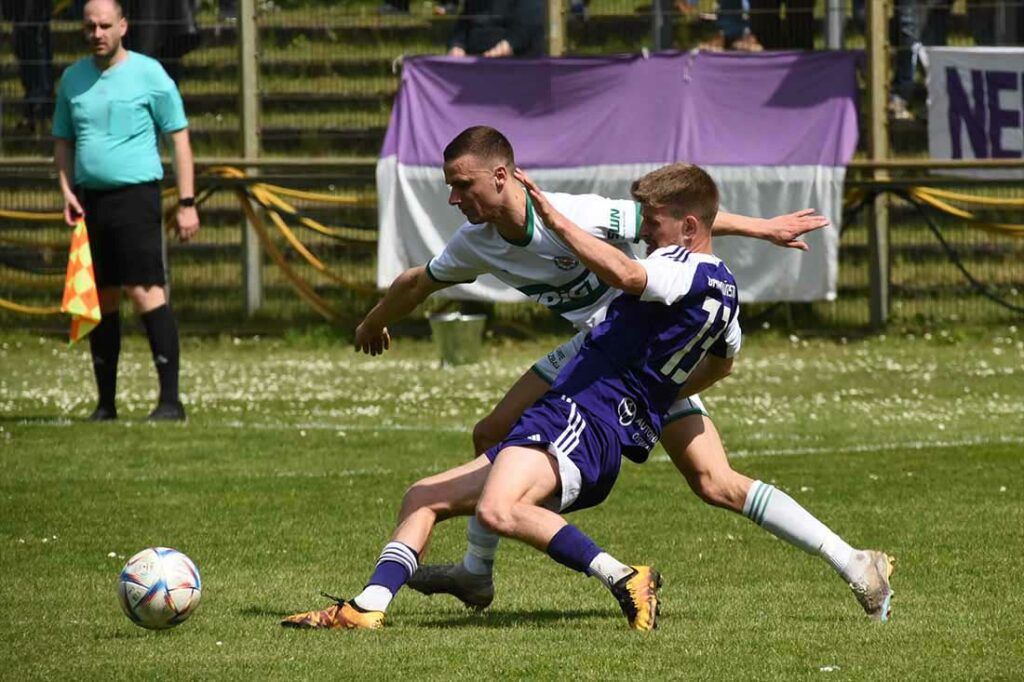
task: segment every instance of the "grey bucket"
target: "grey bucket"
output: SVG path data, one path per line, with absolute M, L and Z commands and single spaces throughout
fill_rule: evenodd
M 442 366 L 470 364 L 479 361 L 486 315 L 465 315 L 454 311 L 454 313 L 432 314 L 429 319 L 432 336 L 439 351 Z

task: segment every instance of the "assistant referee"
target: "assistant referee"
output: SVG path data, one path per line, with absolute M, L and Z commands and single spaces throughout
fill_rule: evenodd
M 54 118 L 55 155 L 66 220 L 71 226 L 82 213 L 87 221 L 103 320 L 89 336 L 93 364 L 99 393 L 98 406 L 88 419 L 95 421 L 116 419 L 116 380 L 121 341 L 119 308 L 122 292 L 130 298 L 144 323 L 160 384 L 159 401 L 149 420 L 185 420 L 185 411 L 179 396 L 179 340 L 177 323 L 165 296 L 166 278 L 162 254 L 162 217 L 160 187 L 163 173 L 158 146 L 158 132 L 169 135 L 173 144 L 178 195 L 177 232 L 183 242 L 191 238 L 200 227 L 195 207 L 193 158 L 182 99 L 174 83 L 156 60 L 125 49 L 121 42 L 129 27 L 117 0 L 90 0 L 83 9 L 83 30 L 93 54 L 67 67 L 59 85 Z

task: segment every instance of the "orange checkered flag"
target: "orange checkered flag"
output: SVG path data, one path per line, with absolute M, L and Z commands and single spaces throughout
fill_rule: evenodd
M 96 284 L 88 235 L 84 219 L 80 219 L 75 226 L 72 236 L 64 293 L 61 311 L 71 315 L 70 343 L 74 343 L 82 339 L 98 325 L 101 319 L 98 291 Z

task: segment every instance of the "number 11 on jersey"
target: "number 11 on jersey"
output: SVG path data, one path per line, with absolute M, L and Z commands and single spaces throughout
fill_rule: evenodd
M 661 368 L 661 372 L 677 384 L 682 385 L 693 370 L 699 360 L 703 358 L 707 350 L 723 331 L 728 323 L 732 310 L 714 298 L 707 297 L 701 308 L 708 313 L 708 317 L 698 333 L 694 335 L 686 345 L 675 353 L 671 357 Z M 723 325 L 717 333 L 711 334 L 710 331 L 718 316 L 721 309 Z M 688 357 L 694 347 L 700 341 L 699 351 L 691 357 Z

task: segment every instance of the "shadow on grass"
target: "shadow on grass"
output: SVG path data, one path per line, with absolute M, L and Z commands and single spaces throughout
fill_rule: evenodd
M 546 609 L 536 610 L 502 610 L 498 609 L 476 613 L 470 612 L 464 615 L 450 616 L 436 616 L 405 614 L 403 620 L 416 619 L 418 627 L 447 628 L 479 627 L 509 629 L 525 625 L 539 626 L 564 622 L 598 618 L 602 619 L 622 617 L 613 609 L 557 610 Z
M 537 610 L 489 610 L 482 612 L 467 611 L 463 614 L 442 614 L 424 609 L 405 610 L 397 616 L 405 626 L 429 628 L 480 628 L 509 629 L 526 625 L 539 626 L 597 618 L 602 619 L 612 618 L 618 620 L 621 616 L 613 609 L 592 609 L 569 611 L 563 611 L 547 609 Z M 240 616 L 278 621 L 303 609 L 298 606 L 291 610 L 276 609 L 258 605 L 250 605 L 236 610 Z
M 0 423 L 35 425 L 55 425 L 62 426 L 77 423 L 83 423 L 88 420 L 84 417 L 70 417 L 65 415 L 45 414 L 0 414 Z
M 304 610 L 301 606 L 291 610 L 273 609 L 267 607 L 256 605 L 251 605 L 238 609 L 237 613 L 242 616 L 255 618 L 282 619 L 297 612 Z M 308 607 L 306 610 L 315 607 Z M 327 606 L 321 606 L 320 608 L 324 608 Z

